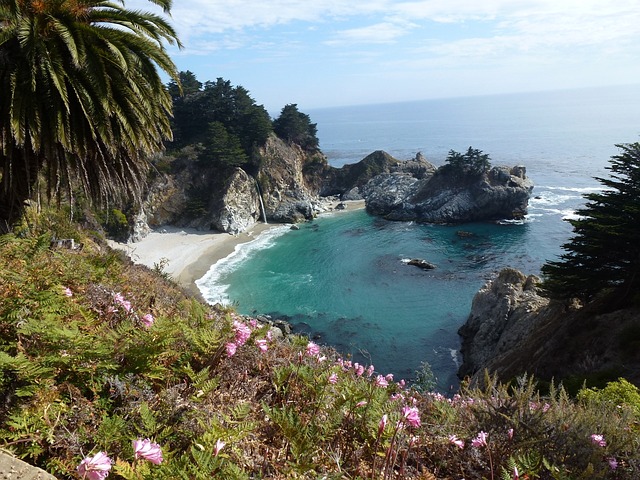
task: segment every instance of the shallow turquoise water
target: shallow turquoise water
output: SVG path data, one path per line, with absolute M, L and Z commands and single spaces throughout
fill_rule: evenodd
M 373 363 L 378 371 L 395 374 L 397 378 L 411 379 L 424 360 L 436 371 L 441 389 L 458 384 L 455 375 L 459 363 L 457 330 L 467 317 L 473 296 L 494 271 L 509 265 L 531 268 L 541 263 L 540 250 L 533 257 L 522 250 L 532 234 L 530 224 L 469 224 L 462 226 L 435 226 L 401 222 L 391 222 L 368 215 L 363 209 L 319 218 L 295 231 L 280 227 L 253 243 L 241 246 L 238 254 L 219 263 L 200 284 L 206 298 L 213 302 L 221 300 L 234 303 L 241 313 L 264 313 L 290 321 L 296 331 L 307 333 L 319 342 L 331 345 L 362 362 Z M 409 258 L 421 258 L 437 265 L 435 270 L 425 271 L 405 263 Z

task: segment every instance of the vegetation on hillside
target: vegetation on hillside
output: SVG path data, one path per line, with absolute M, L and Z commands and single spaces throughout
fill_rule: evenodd
M 70 197 L 74 187 L 82 187 L 87 197 L 100 201 L 126 198 L 141 191 L 148 156 L 161 149 L 165 140 L 171 137 L 169 118 L 171 98 L 161 80 L 158 69 L 175 79 L 178 73 L 162 42 L 179 43 L 173 28 L 160 16 L 138 10 L 128 10 L 122 3 L 98 0 L 66 1 L 7 0 L 0 3 L 0 124 L 0 231 L 8 231 L 22 213 L 25 202 L 42 188 L 49 194 L 58 193 L 66 186 Z M 168 11 L 172 0 L 151 0 Z
M 567 253 L 563 254 L 558 261 L 550 261 L 541 268 L 545 276 L 544 290 L 548 296 L 564 300 L 574 298 L 589 302 L 597 297 L 608 296 L 614 309 L 637 303 L 640 290 L 640 204 L 640 143 L 617 145 L 621 152 L 611 158 L 608 169 L 612 172 L 610 178 L 598 178 L 604 190 L 585 195 L 586 205 L 577 211 L 578 219 L 568 220 L 574 228 L 574 237 L 562 247 Z
M 409 386 L 368 365 L 359 365 L 300 336 L 277 339 L 272 328 L 222 308 L 209 307 L 187 297 L 159 273 L 136 265 L 57 219 L 54 223 L 41 218 L 19 236 L 4 235 L 0 239 L 0 447 L 62 478 L 121 478 L 125 479 L 290 478 L 388 479 L 393 478 L 479 478 L 636 479 L 640 465 L 639 390 L 624 382 L 605 391 L 590 390 L 574 401 L 560 387 L 542 398 L 531 379 L 523 378 L 509 386 L 490 381 L 484 390 L 465 388 L 452 398 Z M 50 248 L 51 234 L 74 237 L 85 245 L 82 251 Z
M 480 149 L 475 149 L 470 146 L 466 153 L 461 153 L 454 150 L 450 150 L 445 160 L 445 165 L 439 168 L 440 172 L 458 176 L 471 177 L 476 177 L 485 174 L 491 167 L 489 154 L 484 154 Z

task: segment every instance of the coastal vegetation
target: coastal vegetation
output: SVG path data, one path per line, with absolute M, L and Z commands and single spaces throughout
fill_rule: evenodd
M 638 204 L 638 195 L 640 191 L 640 143 L 617 145 L 621 153 L 612 157 L 608 168 L 611 172 L 610 178 L 598 178 L 603 187 L 602 191 L 586 194 L 587 205 L 577 211 L 578 219 L 569 220 L 574 230 L 574 237 L 562 248 L 567 252 L 557 261 L 549 261 L 541 270 L 545 276 L 544 290 L 549 297 L 565 300 L 573 298 L 586 302 L 599 298 L 608 297 L 602 308 L 618 308 L 637 304 L 640 290 L 640 208 Z
M 507 385 L 489 379 L 482 389 L 464 385 L 454 397 L 446 398 L 418 383 L 415 388 L 368 365 L 359 365 L 300 336 L 281 337 L 277 328 L 219 307 L 207 306 L 190 297 L 156 271 L 137 266 L 53 211 L 33 217 L 20 234 L 0 237 L 0 442 L 3 449 L 62 478 L 187 479 L 222 478 L 361 478 L 477 478 L 636 479 L 640 466 L 638 425 L 639 389 L 621 380 L 602 390 L 588 389 L 571 399 L 560 386 L 541 396 L 534 380 L 524 376 Z M 51 235 L 69 237 L 84 245 L 82 251 L 50 247 Z
M 0 100 L 0 231 L 6 232 L 22 214 L 25 201 L 33 198 L 43 189 L 47 195 L 66 193 L 71 198 L 76 188 L 81 188 L 84 195 L 98 202 L 121 201 L 141 194 L 148 156 L 162 149 L 163 142 L 171 137 L 169 117 L 172 108 L 170 95 L 162 82 L 159 70 L 176 80 L 179 75 L 162 42 L 179 45 L 175 31 L 161 16 L 125 8 L 123 4 L 99 0 L 75 1 L 34 1 L 8 0 L 0 3 L 0 83 L 3 93 Z M 168 12 L 171 0 L 153 0 Z

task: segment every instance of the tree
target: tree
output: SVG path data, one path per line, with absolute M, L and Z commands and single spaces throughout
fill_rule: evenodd
M 249 160 L 245 153 L 237 136 L 229 133 L 221 122 L 213 122 L 209 125 L 207 138 L 203 144 L 203 149 L 198 158 L 199 162 L 215 164 L 221 167 L 229 167 L 242 166 Z
M 596 178 L 604 187 L 603 191 L 585 195 L 587 202 L 584 208 L 577 210 L 578 220 L 569 220 L 574 230 L 574 237 L 562 247 L 567 253 L 561 255 L 559 261 L 549 261 L 541 268 L 544 275 L 543 289 L 549 297 L 563 299 L 578 298 L 588 302 L 602 291 L 611 291 L 615 296 L 617 306 L 622 306 L 631 302 L 640 291 L 640 210 L 640 143 L 616 145 L 622 152 L 612 157 L 608 169 L 612 172 L 609 178 Z
M 317 136 L 317 124 L 311 123 L 309 115 L 299 112 L 296 104 L 287 104 L 282 110 L 280 115 L 273 123 L 274 132 L 281 138 L 289 142 L 297 144 L 307 151 L 314 151 L 318 149 L 319 142 Z
M 123 3 L 100 0 L 3 0 L 0 4 L 0 175 L 0 229 L 6 230 L 20 217 L 26 200 L 31 197 L 39 179 L 45 178 L 47 193 L 60 193 L 60 185 L 79 184 L 90 198 L 99 202 L 135 197 L 139 194 L 149 155 L 160 150 L 164 140 L 171 137 L 170 122 L 171 98 L 160 78 L 159 69 L 175 81 L 179 81 L 176 69 L 163 45 L 164 41 L 179 45 L 175 31 L 161 16 L 141 11 L 127 10 Z M 169 12 L 172 0 L 149 0 Z
M 446 160 L 447 164 L 445 167 L 446 170 L 460 174 L 472 176 L 478 176 L 487 172 L 490 168 L 490 159 L 488 154 L 483 154 L 481 150 L 477 149 L 473 149 L 470 145 L 466 153 L 463 154 L 453 150 L 450 150 Z

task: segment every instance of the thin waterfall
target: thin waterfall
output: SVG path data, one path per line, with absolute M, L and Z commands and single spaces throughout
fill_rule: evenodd
M 262 194 L 258 181 L 254 177 L 254 179 L 258 194 L 261 210 L 262 215 L 264 224 L 268 224 L 267 220 L 266 213 L 263 201 Z

